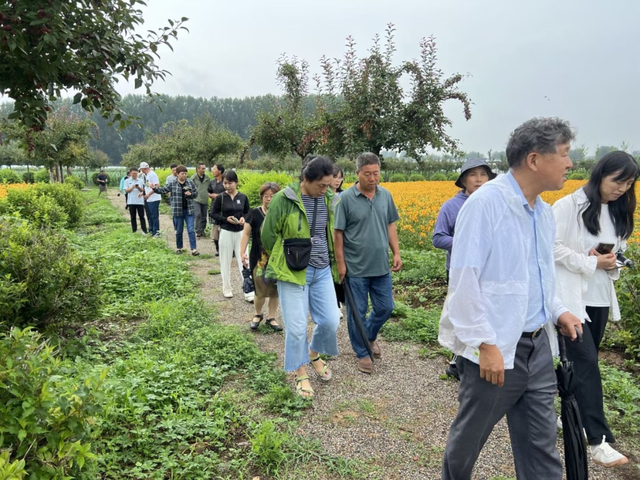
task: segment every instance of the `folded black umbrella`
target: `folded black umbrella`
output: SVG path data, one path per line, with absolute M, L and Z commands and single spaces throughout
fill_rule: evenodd
M 356 327 L 356 330 L 361 338 L 364 345 L 373 363 L 374 358 L 372 349 L 368 338 L 368 334 L 365 328 L 361 317 L 357 308 L 349 285 L 345 277 L 342 284 L 344 289 L 345 296 L 351 311 L 353 314 L 354 323 Z
M 574 378 L 573 363 L 567 359 L 565 337 L 559 333 L 558 337 L 560 356 L 561 361 L 556 370 L 559 394 L 561 398 L 561 417 L 563 432 L 566 476 L 567 480 L 588 480 L 588 461 L 586 441 L 583 431 L 583 427 L 578 406 L 574 393 Z M 578 331 L 578 341 L 582 342 L 582 334 Z
M 252 278 L 250 269 L 245 267 L 246 268 L 243 268 L 242 274 L 244 279 L 243 284 L 243 293 L 248 294 L 255 291 L 255 289 L 254 282 Z

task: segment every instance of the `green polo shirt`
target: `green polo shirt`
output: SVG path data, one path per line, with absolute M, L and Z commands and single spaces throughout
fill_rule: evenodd
M 354 185 L 340 194 L 340 200 L 336 207 L 335 214 L 335 229 L 343 231 L 344 256 L 347 269 L 347 275 L 353 277 L 372 277 L 385 275 L 390 272 L 389 259 L 389 247 L 388 226 L 400 219 L 391 195 L 389 191 L 382 187 L 378 186 L 372 201 L 358 190 L 358 186 Z

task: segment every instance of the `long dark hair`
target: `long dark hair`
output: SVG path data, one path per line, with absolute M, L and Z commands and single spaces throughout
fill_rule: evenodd
M 631 155 L 623 151 L 614 151 L 607 154 L 597 163 L 592 172 L 588 182 L 583 188 L 589 202 L 582 215 L 585 226 L 592 235 L 597 236 L 600 232 L 600 214 L 602 202 L 600 191 L 600 185 L 605 177 L 616 174 L 615 181 L 625 181 L 633 179 L 633 184 L 624 194 L 616 200 L 608 203 L 610 215 L 615 228 L 616 236 L 626 239 L 632 234 L 634 227 L 634 212 L 636 207 L 635 182 L 640 172 L 638 164 Z

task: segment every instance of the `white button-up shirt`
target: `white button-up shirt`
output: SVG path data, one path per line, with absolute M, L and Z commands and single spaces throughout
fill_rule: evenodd
M 526 329 L 530 305 L 529 296 L 532 289 L 529 281 L 540 281 L 545 325 L 551 333 L 559 315 L 567 311 L 555 295 L 555 269 L 554 258 L 555 226 L 554 217 L 550 207 L 538 197 L 535 204 L 538 211 L 533 228 L 535 239 L 531 239 L 532 217 L 523 207 L 521 192 L 516 190 L 507 175 L 502 175 L 484 185 L 466 201 L 457 218 L 450 272 L 449 290 L 440 321 L 439 341 L 444 347 L 478 364 L 479 346 L 483 343 L 496 345 L 502 354 L 506 369 L 512 369 L 518 340 Z M 538 272 L 531 276 L 529 270 L 529 257 L 537 253 Z M 535 247 L 537 252 L 530 252 Z

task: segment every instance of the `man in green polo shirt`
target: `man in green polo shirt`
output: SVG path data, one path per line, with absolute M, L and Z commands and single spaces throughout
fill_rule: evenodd
M 381 354 L 380 348 L 376 340 L 379 330 L 389 318 L 394 308 L 390 271 L 398 271 L 402 268 L 396 225 L 399 216 L 391 195 L 389 191 L 378 185 L 380 177 L 380 161 L 377 155 L 370 153 L 363 153 L 357 158 L 356 167 L 358 182 L 341 194 L 340 201 L 336 206 L 334 235 L 335 243 L 335 254 L 341 282 L 347 282 L 352 291 L 355 304 L 363 320 L 367 314 L 369 296 L 372 304 L 372 310 L 364 322 L 374 356 L 378 358 Z M 356 330 L 351 306 L 347 302 L 348 331 L 352 346 L 358 358 L 358 369 L 365 373 L 373 373 L 373 363 L 363 342 Z M 393 254 L 393 264 L 390 269 L 389 256 L 389 247 Z

